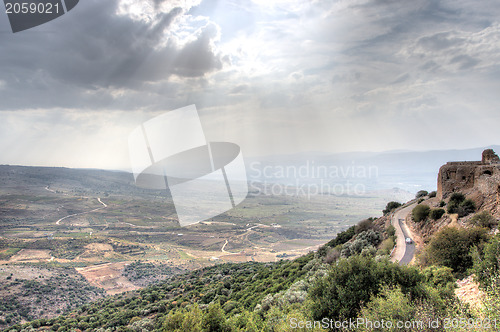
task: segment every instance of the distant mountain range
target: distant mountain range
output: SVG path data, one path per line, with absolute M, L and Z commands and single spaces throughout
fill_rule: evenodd
M 368 191 L 374 191 L 397 188 L 413 192 L 424 189 L 430 191 L 436 189 L 437 185 L 436 177 L 440 166 L 449 161 L 470 161 L 481 160 L 482 150 L 489 148 L 500 152 L 500 145 L 458 150 L 364 152 L 356 152 L 332 154 L 312 153 L 306 153 L 286 155 L 279 155 L 246 159 L 247 171 L 250 181 L 290 184 L 305 183 L 338 183 L 343 184 L 347 182 L 364 185 Z
M 362 152 L 353 152 L 330 154 L 318 152 L 312 152 L 284 155 L 277 155 L 261 157 L 245 157 L 245 163 L 249 182 L 269 184 L 279 184 L 297 186 L 304 184 L 326 185 L 332 187 L 336 185 L 362 186 L 368 192 L 386 191 L 395 188 L 414 193 L 422 189 L 430 191 L 437 189 L 437 174 L 440 167 L 448 161 L 469 161 L 480 160 L 483 149 L 490 148 L 500 153 L 500 145 L 458 150 Z M 90 169 L 71 170 L 66 168 L 44 168 L 43 176 L 38 178 L 34 181 L 42 181 L 44 186 L 55 182 L 64 183 L 67 176 L 68 186 L 86 187 L 99 191 L 124 191 L 145 194 L 151 192 L 135 187 L 132 173 L 124 171 L 119 171 L 110 173 L 102 170 Z M 18 172 L 34 172 L 33 170 L 18 168 Z M 3 176 L 3 182 L 8 181 L 8 177 Z M 104 177 L 107 181 L 105 186 L 102 181 Z M 80 176 L 75 179 L 75 174 Z M 2 170 L 0 165 L 0 175 Z

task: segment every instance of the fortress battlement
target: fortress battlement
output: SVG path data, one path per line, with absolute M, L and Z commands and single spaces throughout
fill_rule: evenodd
M 496 153 L 491 149 L 483 150 L 481 161 L 467 161 L 449 162 L 441 167 L 439 171 L 437 183 L 437 194 L 442 200 L 454 192 L 459 192 L 477 187 L 481 192 L 499 192 L 500 176 L 500 159 Z

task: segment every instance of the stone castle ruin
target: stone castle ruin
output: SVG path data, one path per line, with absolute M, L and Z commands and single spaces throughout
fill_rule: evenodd
M 467 193 L 473 191 L 477 191 L 483 196 L 490 196 L 495 194 L 497 203 L 500 197 L 500 159 L 496 153 L 491 149 L 485 149 L 482 154 L 482 161 L 449 162 L 441 167 L 439 171 L 437 185 L 437 195 L 440 199 L 444 199 L 454 192 L 460 192 Z

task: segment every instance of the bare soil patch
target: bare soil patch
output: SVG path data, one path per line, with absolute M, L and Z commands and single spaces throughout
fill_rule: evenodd
M 34 262 L 42 260 L 50 260 L 51 256 L 48 250 L 25 249 L 22 249 L 16 254 L 10 258 L 9 262 Z
M 111 295 L 127 291 L 139 289 L 140 287 L 136 286 L 129 281 L 126 277 L 122 276 L 122 272 L 127 262 L 120 262 L 116 263 L 110 263 L 75 269 L 88 280 L 91 285 L 98 287 L 103 288 L 107 294 Z

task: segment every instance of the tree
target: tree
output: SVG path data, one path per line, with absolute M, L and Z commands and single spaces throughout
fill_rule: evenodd
M 416 222 L 420 222 L 426 219 L 429 215 L 430 211 L 430 207 L 426 205 L 422 204 L 418 204 L 412 211 L 412 216 L 415 221 Z
M 384 210 L 383 209 L 383 214 L 385 215 L 391 212 L 395 209 L 401 206 L 402 204 L 400 202 L 392 201 L 390 202 L 388 202 Z

